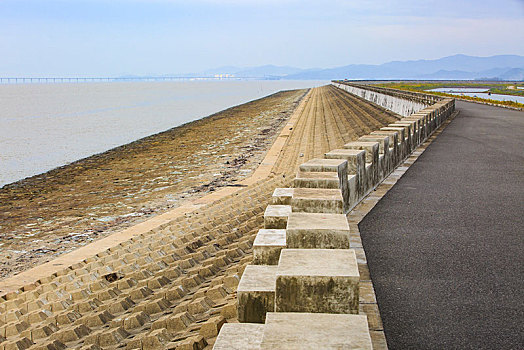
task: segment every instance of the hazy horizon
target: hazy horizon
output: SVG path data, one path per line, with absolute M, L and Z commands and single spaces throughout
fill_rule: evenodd
M 331 68 L 354 64 L 380 64 L 392 61 L 431 59 L 460 54 L 486 57 L 505 54 L 524 55 L 524 46 L 517 44 L 524 41 L 524 2 L 520 0 L 505 0 L 494 2 L 435 0 L 422 2 L 413 0 L 369 1 L 352 2 L 337 0 L 322 2 L 290 0 L 225 0 L 199 0 L 188 2 L 176 0 L 86 0 L 70 1 L 0 0 L 0 76 L 97 76 L 152 75 L 195 73 L 223 66 L 253 67 L 265 65 L 288 66 L 300 68 Z

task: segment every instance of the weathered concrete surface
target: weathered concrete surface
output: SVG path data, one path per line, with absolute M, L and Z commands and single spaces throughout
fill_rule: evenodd
M 340 189 L 310 188 L 295 188 L 294 194 L 293 194 L 291 206 L 293 212 L 322 213 L 344 214 L 346 206 L 344 204 L 344 200 Z
M 369 191 L 370 189 L 378 183 L 379 179 L 379 142 L 354 141 L 344 145 L 344 148 L 348 149 L 361 150 L 366 150 L 365 158 L 366 157 L 365 186 L 365 192 Z
M 276 274 L 276 292 L 275 311 L 280 312 L 340 313 L 351 314 L 358 314 L 359 306 L 359 274 L 355 252 L 350 249 L 285 249 L 281 251 L 281 256 Z
M 349 174 L 357 174 L 360 167 L 364 165 L 365 161 L 365 152 L 361 150 L 347 149 L 335 149 L 325 153 L 325 159 L 344 159 L 348 161 L 348 170 Z
M 291 213 L 291 206 L 287 205 L 268 205 L 264 213 L 264 227 L 268 229 L 285 229 L 287 224 L 289 214 Z
M 298 172 L 293 182 L 293 186 L 296 188 L 316 188 L 335 189 L 339 188 L 339 180 L 337 172 Z
M 312 159 L 304 163 L 299 166 L 300 171 L 321 172 L 337 172 L 340 174 L 341 171 L 344 171 L 344 168 L 347 168 L 347 164 L 343 160 L 335 159 L 321 159 L 315 158 L 317 159 Z M 346 172 L 347 174 L 347 169 Z
M 404 127 L 391 127 L 387 126 L 389 127 L 384 127 L 380 128 L 379 132 L 389 132 L 394 131 L 399 133 L 399 138 L 401 145 L 398 150 L 399 154 L 399 158 L 402 159 L 406 157 L 408 153 L 410 148 L 409 146 L 411 142 L 409 136 L 406 131 Z M 405 141 L 407 137 L 408 142 L 404 144 L 404 139 Z
M 274 311 L 275 301 L 275 290 L 277 266 L 253 265 L 247 265 L 237 288 L 238 304 L 238 320 L 241 322 L 264 323 L 265 319 L 265 314 L 269 311 Z
M 300 164 L 299 168 L 300 172 L 334 172 L 338 173 L 339 187 L 342 193 L 342 197 L 344 198 L 344 213 L 349 209 L 349 201 L 350 193 L 349 195 L 348 172 L 348 161 L 341 159 L 325 159 L 315 158 L 317 159 L 312 159 L 305 163 Z
M 360 97 L 404 116 L 408 116 L 414 112 L 421 110 L 427 106 L 432 104 L 431 98 L 422 99 L 418 96 L 410 95 L 407 93 L 397 91 L 389 90 L 388 93 L 384 93 L 385 89 L 381 88 L 376 88 L 367 84 L 366 86 L 352 83 L 348 84 L 341 84 L 335 83 L 334 85 Z M 435 100 L 439 97 L 435 96 Z
M 253 264 L 258 265 L 277 265 L 280 257 L 280 251 L 286 247 L 286 229 L 260 229 L 253 243 L 253 254 L 254 252 Z
M 461 113 L 427 149 L 362 222 L 360 229 L 390 349 L 521 349 L 524 342 L 522 331 L 524 296 L 523 252 L 522 247 L 524 180 L 524 161 L 521 153 L 524 146 L 524 113 L 505 109 L 458 101 L 457 108 Z
M 287 235 L 286 239 L 288 248 L 311 248 L 322 249 L 326 248 L 331 249 L 345 249 L 349 248 L 349 226 L 345 215 L 341 214 L 302 213 L 291 213 L 287 227 Z
M 390 151 L 389 136 L 366 135 L 359 138 L 359 141 L 364 141 L 379 142 L 379 178 L 380 180 L 386 177 L 392 170 L 392 164 L 396 164 L 392 162 Z
M 276 205 L 290 205 L 294 189 L 292 188 L 276 188 L 273 193 L 271 200 L 271 204 Z
M 351 184 L 348 184 L 349 188 L 349 201 L 351 207 L 356 202 L 358 198 L 363 198 L 365 190 L 361 184 L 365 179 L 365 160 L 366 152 L 362 150 L 346 149 L 336 149 L 324 154 L 326 159 L 345 159 L 348 163 L 348 173 L 355 175 L 354 182 L 354 187 L 352 188 Z
M 365 316 L 340 314 L 319 314 L 297 313 L 268 313 L 261 349 L 309 349 L 313 350 L 324 349 L 372 349 L 366 318 Z
M 214 350 L 256 350 L 260 349 L 260 344 L 262 340 L 264 328 L 264 324 L 240 323 L 233 323 L 229 324 L 225 324 L 222 328 L 213 347 Z
M 383 131 L 375 131 L 371 132 L 370 136 L 389 136 L 389 148 L 390 146 L 389 153 L 391 154 L 390 165 L 389 171 L 391 172 L 395 166 L 396 163 L 397 165 L 400 161 L 400 145 L 398 144 L 400 136 L 399 132 L 382 130 Z

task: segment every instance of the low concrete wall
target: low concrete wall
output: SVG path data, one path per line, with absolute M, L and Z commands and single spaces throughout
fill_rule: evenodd
M 325 154 L 325 159 L 313 159 L 301 165 L 292 189 L 276 189 L 265 216 L 265 228 L 259 231 L 253 246 L 255 262 L 244 271 L 238 289 L 238 318 L 241 323 L 229 325 L 221 331 L 213 349 L 272 349 L 276 348 L 373 349 L 366 315 L 359 314 L 360 277 L 355 250 L 350 248 L 350 230 L 346 214 L 393 171 L 415 148 L 426 140 L 454 111 L 455 99 L 442 99 L 429 106 L 419 108 L 417 112 L 346 145 L 341 149 L 333 150 Z M 406 95 L 405 106 L 421 104 L 415 97 Z M 378 91 L 374 88 L 375 96 L 390 96 L 388 91 Z
M 371 86 L 362 84 L 337 81 L 333 81 L 332 84 L 337 87 L 392 111 L 403 116 L 408 116 L 425 108 L 433 104 L 442 99 L 441 97 L 432 95 L 421 94 L 407 91 L 405 92 L 392 89 Z

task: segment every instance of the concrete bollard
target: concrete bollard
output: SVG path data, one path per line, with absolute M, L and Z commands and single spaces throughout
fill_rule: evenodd
M 395 131 L 390 131 L 381 130 L 377 131 L 373 131 L 370 135 L 383 136 L 388 136 L 389 138 L 390 151 L 391 159 L 389 172 L 391 173 L 399 163 L 401 146 L 399 143 L 399 132 Z
M 419 112 L 420 113 L 425 113 L 427 116 L 426 127 L 427 131 L 426 133 L 428 137 L 436 128 L 438 124 L 439 126 L 438 116 L 438 112 L 434 109 L 430 107 L 429 107 L 424 110 Z
M 294 188 L 314 188 L 335 189 L 339 189 L 340 184 L 337 172 L 303 172 L 299 171 L 296 176 L 293 183 Z
M 397 122 L 387 125 L 390 127 L 401 127 L 405 128 L 406 133 L 408 141 L 408 145 L 407 152 L 406 156 L 410 154 L 413 150 L 415 146 L 416 142 L 413 127 L 411 123 L 408 123 Z
M 418 113 L 402 119 L 402 121 L 414 121 L 418 122 L 419 138 L 419 144 L 423 142 L 424 142 L 427 137 L 428 130 L 429 118 L 427 113 L 423 113 L 419 112 Z
M 293 194 L 293 188 L 276 188 L 273 193 L 271 201 L 272 206 L 273 205 L 290 205 L 291 203 L 291 198 Z
M 258 232 L 253 244 L 253 251 L 254 255 L 253 264 L 258 265 L 277 265 L 280 257 L 280 251 L 286 247 L 286 229 L 260 229 Z
M 418 122 L 416 121 L 410 121 L 402 119 L 401 121 L 396 122 L 392 124 L 390 124 L 390 126 L 394 125 L 401 126 L 408 126 L 410 131 L 411 139 L 411 147 L 410 152 L 411 152 L 418 146 L 419 142 L 419 137 L 418 126 L 417 128 Z
M 402 162 L 402 160 L 406 158 L 408 154 L 409 143 L 409 139 L 407 135 L 406 129 L 407 128 L 398 126 L 396 127 L 391 127 L 387 126 L 389 127 L 384 127 L 380 128 L 380 131 L 395 131 L 399 133 L 399 152 L 400 156 L 398 162 L 398 163 Z
M 348 249 L 282 249 L 276 276 L 275 311 L 280 312 L 338 313 L 349 314 L 359 314 L 359 275 L 356 257 L 354 250 Z
M 423 142 L 425 138 L 424 135 L 424 129 L 423 131 L 424 123 L 424 117 L 416 117 L 412 118 L 408 117 L 409 118 L 404 118 L 400 121 L 404 122 L 408 122 L 415 123 L 416 125 L 417 142 L 417 146 L 415 148 Z
M 358 141 L 373 142 L 379 142 L 379 182 L 383 180 L 390 172 L 391 165 L 390 164 L 392 161 L 392 154 L 390 154 L 389 137 L 387 136 L 370 135 L 366 135 L 359 138 Z
M 295 188 L 291 204 L 292 212 L 319 213 L 346 214 L 348 207 L 344 200 L 340 189 L 306 188 Z
M 349 249 L 349 225 L 344 214 L 301 213 L 292 212 L 289 217 L 286 233 L 286 245 L 288 248 L 315 249 Z
M 264 228 L 269 229 L 285 229 L 287 224 L 289 214 L 291 213 L 291 206 L 287 205 L 268 205 L 265 211 L 264 216 Z
M 342 159 L 347 161 L 348 165 L 348 173 L 351 175 L 348 178 L 349 190 L 349 202 L 351 208 L 355 205 L 358 200 L 364 196 L 365 192 L 364 186 L 365 176 L 365 158 L 366 154 L 364 150 L 341 149 L 336 149 L 324 154 L 326 159 Z M 353 181 L 355 185 L 352 185 L 350 179 L 352 174 L 354 177 Z
M 342 192 L 342 196 L 344 200 L 345 204 L 345 211 L 349 206 L 349 195 L 348 172 L 348 162 L 344 160 L 340 159 L 312 159 L 307 162 L 300 165 L 298 170 L 301 172 L 336 172 L 338 175 L 339 183 L 339 187 Z
M 264 323 L 267 312 L 274 311 L 275 303 L 275 294 L 277 266 L 255 265 L 248 265 L 245 269 L 237 289 L 238 305 L 238 318 L 239 322 Z
M 366 151 L 366 157 L 365 186 L 365 194 L 372 190 L 374 186 L 378 183 L 379 155 L 379 146 L 378 142 L 373 142 L 355 141 L 345 144 L 343 147 L 347 149 L 364 150 Z

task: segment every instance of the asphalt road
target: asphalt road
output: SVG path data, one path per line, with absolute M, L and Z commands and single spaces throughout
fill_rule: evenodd
M 524 112 L 458 101 L 456 105 L 460 113 L 409 169 L 360 224 L 360 229 L 374 286 L 389 348 L 393 349 L 524 349 L 524 121 Z

